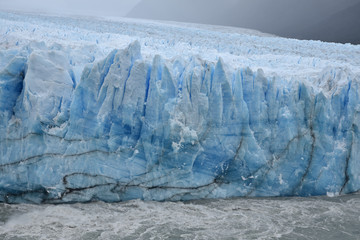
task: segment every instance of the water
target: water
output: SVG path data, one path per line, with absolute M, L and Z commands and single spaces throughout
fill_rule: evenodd
M 360 239 L 360 195 L 349 195 L 332 198 L 327 197 L 315 198 L 287 198 L 253 199 L 244 198 L 223 200 L 204 200 L 188 202 L 145 202 L 138 200 L 120 203 L 105 203 L 101 202 L 85 204 L 51 205 L 16 205 L 0 204 L 0 239 L 12 240 L 35 239 L 164 239 L 327 239 Z

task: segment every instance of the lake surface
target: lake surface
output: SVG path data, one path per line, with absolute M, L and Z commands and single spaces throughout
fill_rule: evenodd
M 187 202 L 146 202 L 138 200 L 119 203 L 106 203 L 100 202 L 84 204 L 49 205 L 30 205 L 24 204 L 16 205 L 0 204 L 0 239 L 10 240 L 45 239 L 164 239 L 327 239 L 360 239 L 360 195 L 348 195 L 337 197 L 295 198 L 267 198 L 263 199 L 247 198 L 242 198 L 222 200 L 203 200 Z

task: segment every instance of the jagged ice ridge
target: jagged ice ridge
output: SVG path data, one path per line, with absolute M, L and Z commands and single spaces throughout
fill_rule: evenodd
M 142 41 L 133 40 L 128 47 L 109 51 L 101 60 L 93 59 L 90 64 L 78 66 L 68 59 L 70 50 L 64 50 L 63 45 L 28 42 L 20 48 L 3 50 L 1 55 L 0 92 L 0 201 L 12 203 L 23 202 L 40 202 L 55 203 L 99 200 L 112 202 L 138 198 L 148 200 L 186 200 L 204 198 L 222 198 L 240 196 L 306 196 L 353 193 L 360 190 L 360 125 L 359 75 L 342 66 L 325 68 L 315 76 L 316 81 L 310 82 L 303 78 L 289 80 L 281 76 L 266 73 L 260 68 L 230 66 L 221 56 L 215 61 L 209 61 L 196 54 L 188 58 L 180 57 L 168 58 L 154 54 L 142 54 Z

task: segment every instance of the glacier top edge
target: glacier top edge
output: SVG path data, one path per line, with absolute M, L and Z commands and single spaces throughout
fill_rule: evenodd
M 18 13 L 0 12 L 0 28 L 1 36 L 0 51 L 4 52 L 10 49 L 26 49 L 31 42 L 33 49 L 38 49 L 40 44 L 33 44 L 40 41 L 47 46 L 58 48 L 66 52 L 72 52 L 73 57 L 69 60 L 76 63 L 79 71 L 75 73 L 76 77 L 80 76 L 80 70 L 87 64 L 99 61 L 105 57 L 114 49 L 120 49 L 124 48 L 136 40 L 140 42 L 143 58 L 150 60 L 157 54 L 167 59 L 173 59 L 181 56 L 184 60 L 199 56 L 204 60 L 216 63 L 221 57 L 229 67 L 236 69 L 240 67 L 249 67 L 253 70 L 262 69 L 267 76 L 278 76 L 286 80 L 298 79 L 309 82 L 317 88 L 319 84 L 314 82 L 325 69 L 332 68 L 339 68 L 351 72 L 356 75 L 360 73 L 360 45 L 327 43 L 318 41 L 308 41 L 282 38 L 268 35 L 252 30 L 231 28 L 224 28 L 206 25 L 169 22 L 164 23 L 154 21 L 120 18 L 96 18 L 52 16 Z M 5 56 L 3 52 L 0 57 Z

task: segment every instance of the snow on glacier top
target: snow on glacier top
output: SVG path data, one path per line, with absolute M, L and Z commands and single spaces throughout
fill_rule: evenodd
M 279 76 L 283 79 L 290 80 L 294 78 L 313 83 L 325 68 L 339 68 L 350 71 L 355 74 L 360 74 L 360 45 L 328 43 L 317 41 L 309 41 L 281 38 L 253 30 L 185 23 L 165 22 L 135 19 L 96 17 L 70 17 L 0 12 L 0 48 L 4 49 L 13 48 L 21 48 L 31 42 L 42 42 L 32 45 L 36 48 L 43 44 L 50 46 L 60 44 L 60 48 L 74 52 L 74 60 L 77 66 L 76 78 L 78 79 L 85 64 L 99 60 L 105 57 L 111 50 L 124 48 L 137 39 L 140 43 L 143 58 L 151 60 L 156 53 L 167 59 L 172 59 L 180 56 L 186 60 L 195 56 L 214 63 L 221 57 L 230 68 L 249 67 L 253 70 L 262 69 L 267 76 Z

